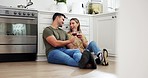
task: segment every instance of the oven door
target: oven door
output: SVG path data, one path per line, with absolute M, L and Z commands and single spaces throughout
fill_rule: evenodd
M 0 54 L 13 53 L 36 53 L 37 51 L 37 18 L 23 17 L 6 16 L 0 16 Z

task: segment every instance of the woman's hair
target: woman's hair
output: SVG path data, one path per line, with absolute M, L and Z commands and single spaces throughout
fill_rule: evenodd
M 78 25 L 77 30 L 78 31 L 80 31 L 81 33 L 80 24 L 80 23 L 78 19 L 76 18 L 71 18 L 70 21 L 74 20 Z M 72 32 L 71 28 L 70 31 L 71 32 Z

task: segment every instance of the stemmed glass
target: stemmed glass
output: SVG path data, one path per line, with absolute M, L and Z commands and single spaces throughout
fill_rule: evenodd
M 82 35 L 80 31 L 77 32 L 77 37 L 80 38 L 82 38 Z
M 77 32 L 75 28 L 72 33 L 73 36 L 77 36 Z

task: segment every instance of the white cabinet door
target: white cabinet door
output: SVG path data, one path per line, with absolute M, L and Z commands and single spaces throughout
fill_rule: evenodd
M 46 60 L 45 50 L 45 46 L 43 40 L 42 35 L 44 28 L 50 25 L 51 25 L 52 17 L 52 15 L 50 13 L 46 12 L 39 12 L 38 15 L 38 54 L 37 61 L 42 61 Z
M 107 48 L 106 49 L 110 52 L 109 53 L 110 56 L 114 56 L 116 54 L 115 51 L 115 34 L 116 20 L 116 15 L 114 14 L 109 15 L 111 14 L 108 15 L 107 13 L 107 15 L 95 17 L 95 23 L 93 27 L 94 31 L 94 39 L 97 43 L 101 49 Z

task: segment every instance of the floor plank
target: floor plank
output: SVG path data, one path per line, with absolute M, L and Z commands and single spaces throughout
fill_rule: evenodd
M 116 65 L 114 61 L 110 62 L 110 65 L 108 66 L 103 66 L 99 65 L 98 64 L 97 69 L 94 70 L 90 69 L 79 69 L 78 67 L 74 67 L 63 65 L 54 64 L 48 63 L 45 61 L 43 62 L 8 62 L 0 63 L 0 78 L 116 78 L 116 74 L 115 69 Z

